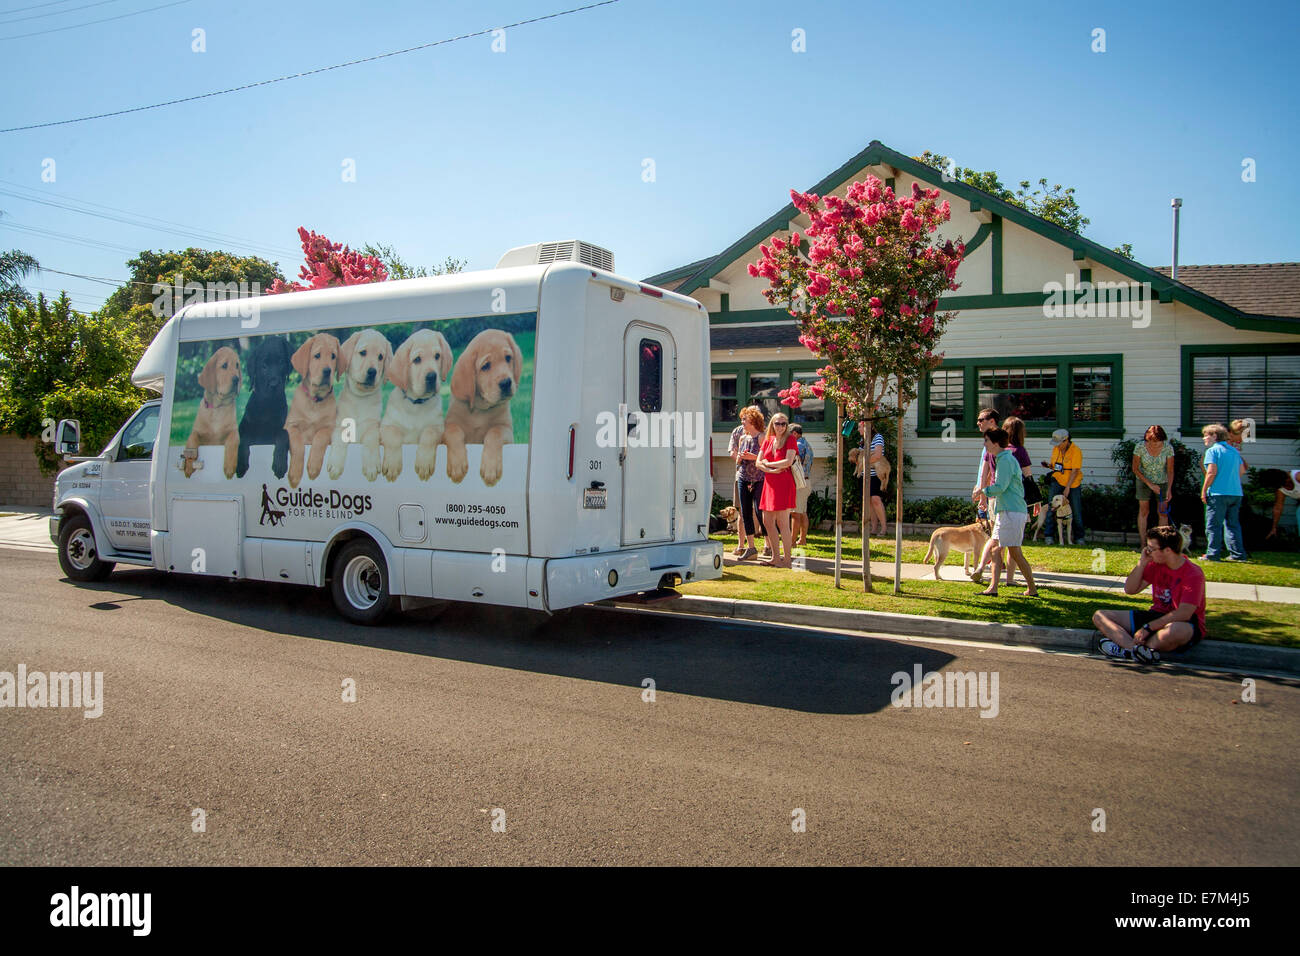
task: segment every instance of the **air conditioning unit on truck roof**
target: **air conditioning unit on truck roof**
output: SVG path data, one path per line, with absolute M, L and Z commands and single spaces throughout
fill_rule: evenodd
M 611 250 L 578 240 L 537 243 L 513 248 L 503 255 L 497 264 L 496 268 L 565 262 L 577 262 L 610 272 L 614 272 L 614 256 Z

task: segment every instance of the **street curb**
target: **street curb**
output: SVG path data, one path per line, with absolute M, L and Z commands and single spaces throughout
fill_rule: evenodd
M 1092 652 L 1093 630 L 961 620 L 946 618 L 686 595 L 648 605 L 629 601 L 605 601 L 598 604 L 623 609 L 654 610 L 709 617 L 816 628 L 895 634 L 903 636 L 957 639 L 993 643 L 1028 645 Z M 1184 655 L 1171 655 L 1170 662 L 1258 671 L 1272 671 L 1300 675 L 1300 650 L 1206 640 Z

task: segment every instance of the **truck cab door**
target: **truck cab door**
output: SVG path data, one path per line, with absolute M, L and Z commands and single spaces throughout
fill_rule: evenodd
M 673 540 L 676 493 L 676 457 L 680 422 L 674 413 L 676 409 L 676 356 L 674 340 L 666 330 L 633 322 L 625 331 L 623 404 L 620 409 L 626 434 L 626 447 L 621 449 L 622 479 L 622 545 L 632 546 Z
M 108 450 L 102 471 L 100 495 L 100 506 L 111 543 L 116 550 L 150 553 L 151 518 L 149 486 L 152 457 L 160 420 L 160 405 L 152 404 L 141 408 L 126 424 Z

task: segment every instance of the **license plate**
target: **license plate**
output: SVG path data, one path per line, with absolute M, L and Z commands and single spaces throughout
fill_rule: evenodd
M 602 488 L 596 489 L 589 489 L 584 489 L 583 498 L 583 505 L 584 509 L 605 509 L 607 500 L 607 489 Z

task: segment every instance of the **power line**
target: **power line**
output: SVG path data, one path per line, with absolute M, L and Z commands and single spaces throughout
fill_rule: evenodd
M 51 199 L 42 199 L 23 195 L 7 189 L 0 189 L 0 194 L 21 200 L 137 227 L 175 235 L 186 239 L 219 245 L 234 244 L 275 257 L 297 256 L 300 252 L 291 253 L 284 249 L 217 233 L 201 232 L 190 229 L 172 227 L 182 224 L 166 224 L 167 220 L 160 220 L 120 210 L 109 212 L 99 212 L 92 209 L 83 209 L 71 204 Z M 72 199 L 71 202 L 86 206 L 99 205 Z M 124 215 L 115 215 L 111 213 L 120 211 Z M 105 210 L 113 207 L 99 206 Z
M 105 241 L 58 232 L 15 222 L 11 220 L 2 220 L 0 224 L 0 229 L 12 229 L 29 234 L 90 247 L 122 252 L 134 255 L 141 251 L 128 246 L 113 243 Z
M 7 186 L 38 197 L 51 196 L 63 202 L 119 214 L 140 221 L 132 224 L 154 229 L 150 223 L 190 230 L 190 224 L 139 213 L 100 203 L 77 198 L 43 188 L 37 189 L 8 181 L 0 180 L 0 186 Z M 291 250 L 212 230 L 194 231 L 186 234 L 208 241 L 213 239 L 268 250 L 278 255 L 298 256 L 301 251 L 297 249 Z M 0 189 L 0 193 L 8 194 L 20 199 L 26 199 L 30 196 L 16 195 Z M 60 207 L 91 215 L 95 213 L 68 207 Z
M 38 36 L 55 32 L 60 32 L 117 20 L 190 2 L 192 0 L 173 0 L 171 2 L 154 7 L 115 16 L 72 25 L 48 29 L 25 34 L 0 37 L 1 41 Z
M 8 15 L 13 13 L 22 12 L 27 10 L 44 8 L 45 7 L 59 5 L 64 3 L 71 2 L 71 0 L 47 0 L 47 2 L 30 5 L 26 7 L 20 7 L 5 11 L 4 15 Z
M 77 7 L 69 8 L 65 10 L 48 12 L 4 21 L 1 25 L 54 16 L 64 15 L 64 14 L 120 1 L 121 0 L 96 0 L 96 2 Z M 0 13 L 0 16 L 8 16 L 15 12 L 21 12 L 21 10 Z M 60 2 L 67 2 L 67 0 L 60 0 Z
M 451 43 L 488 34 L 498 29 L 502 30 L 536 23 L 616 3 L 621 0 L 600 0 L 584 6 L 519 21 L 501 27 L 489 28 L 458 36 L 311 70 L 225 89 L 138 107 L 91 115 L 65 120 L 33 124 L 17 127 L 0 129 L 0 134 L 76 123 L 139 112 L 204 99 L 318 74 Z

